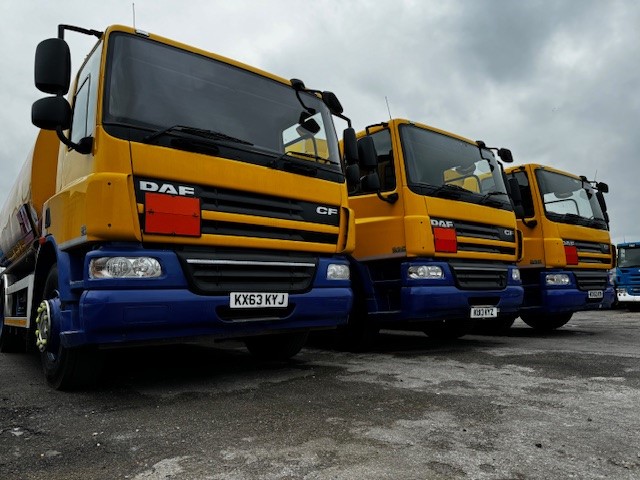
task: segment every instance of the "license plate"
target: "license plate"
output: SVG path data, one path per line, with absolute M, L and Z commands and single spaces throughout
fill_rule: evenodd
M 588 298 L 593 299 L 599 299 L 603 298 L 603 291 L 598 290 L 596 291 L 595 291 L 591 290 L 593 291 L 588 291 Z
M 470 318 L 497 318 L 498 314 L 498 307 L 472 307 L 471 309 Z
M 282 308 L 288 306 L 288 293 L 268 293 L 246 292 L 232 292 L 230 295 L 230 308 Z

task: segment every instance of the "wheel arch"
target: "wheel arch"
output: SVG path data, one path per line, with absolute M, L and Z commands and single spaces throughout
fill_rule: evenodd
M 46 280 L 50 270 L 54 264 L 58 265 L 60 299 L 68 299 L 70 295 L 70 267 L 68 255 L 60 251 L 53 239 L 47 237 L 47 241 L 42 243 L 37 255 L 34 273 L 33 300 L 31 312 L 31 319 L 34 320 L 37 309 L 43 295 Z

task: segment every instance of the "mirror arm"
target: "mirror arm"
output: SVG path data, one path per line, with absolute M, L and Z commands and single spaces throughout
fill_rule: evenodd
M 377 195 L 379 199 L 387 203 L 391 204 L 395 204 L 399 198 L 399 194 L 395 192 L 390 194 L 386 196 L 383 196 L 380 191 L 376 191 Z
M 82 154 L 87 154 L 91 152 L 93 145 L 93 137 L 86 137 L 81 140 L 81 143 L 75 143 L 73 142 L 65 136 L 61 127 L 57 127 L 56 130 L 57 135 L 60 141 L 69 148 L 73 149 Z

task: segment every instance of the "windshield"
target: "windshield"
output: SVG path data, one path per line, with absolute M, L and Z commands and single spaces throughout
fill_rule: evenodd
M 574 177 L 546 170 L 538 169 L 536 175 L 546 215 L 549 219 L 566 223 L 596 227 L 606 229 L 607 225 L 604 215 L 596 196 L 596 192 L 589 183 Z
M 618 247 L 618 254 L 617 265 L 621 268 L 640 267 L 640 245 L 635 246 L 623 247 Z
M 190 148 L 190 143 L 183 138 L 188 135 L 202 137 L 198 141 L 234 148 L 229 158 L 261 164 L 256 154 L 270 155 L 269 161 L 282 155 L 305 163 L 316 162 L 325 169 L 340 170 L 338 143 L 331 115 L 325 104 L 316 95 L 300 92 L 304 108 L 292 87 L 226 63 L 137 36 L 115 32 L 110 38 L 106 80 L 103 122 L 110 134 L 134 141 L 149 141 L 175 148 Z M 221 149 L 208 149 L 213 154 L 223 155 L 228 152 Z M 171 142 L 171 136 L 180 137 L 181 142 Z
M 512 209 L 503 178 L 502 168 L 491 151 L 486 149 L 481 150 L 475 145 L 456 138 L 411 125 L 400 125 L 400 134 L 408 178 L 409 188 L 421 194 L 451 198 L 466 202 L 489 205 L 510 210 Z

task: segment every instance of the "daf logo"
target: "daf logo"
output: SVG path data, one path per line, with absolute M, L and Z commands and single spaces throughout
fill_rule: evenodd
M 431 224 L 433 227 L 450 228 L 454 228 L 454 224 L 453 221 L 443 220 L 431 219 Z
M 329 216 L 338 214 L 338 210 L 336 208 L 323 206 L 319 206 L 316 208 L 316 212 L 321 215 L 327 215 Z
M 575 241 L 571 240 L 563 240 L 564 247 L 565 246 L 575 246 Z
M 160 184 L 150 181 L 140 181 L 139 184 L 140 190 L 144 191 L 161 193 L 184 196 L 191 196 L 195 195 L 194 187 L 181 185 L 175 186 L 168 183 Z

